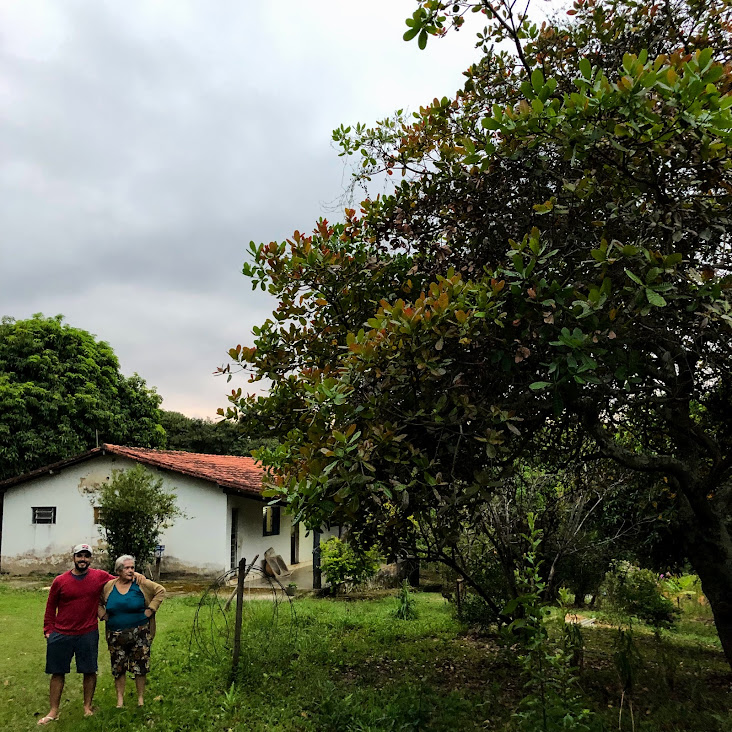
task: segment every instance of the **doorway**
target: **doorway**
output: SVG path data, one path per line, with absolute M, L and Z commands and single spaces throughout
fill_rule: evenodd
M 231 522 L 230 545 L 230 568 L 233 569 L 238 565 L 238 532 L 239 512 L 238 508 L 231 508 Z
M 299 544 L 300 532 L 298 523 L 293 523 L 291 530 L 291 553 L 290 564 L 299 564 Z

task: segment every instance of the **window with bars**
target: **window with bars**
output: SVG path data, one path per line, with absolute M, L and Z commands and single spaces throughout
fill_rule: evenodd
M 56 524 L 56 507 L 32 507 L 32 524 Z
M 267 506 L 263 508 L 263 536 L 271 536 L 280 534 L 280 506 Z

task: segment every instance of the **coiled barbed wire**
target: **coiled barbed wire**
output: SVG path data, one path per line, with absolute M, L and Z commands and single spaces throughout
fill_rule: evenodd
M 259 641 L 266 642 L 275 634 L 288 634 L 287 642 L 294 648 L 297 634 L 297 622 L 295 609 L 292 600 L 277 577 L 273 577 L 252 563 L 246 567 L 246 577 L 254 576 L 266 582 L 266 587 L 253 587 L 251 582 L 245 583 L 243 600 L 242 649 L 256 650 Z M 230 582 L 238 577 L 239 567 L 234 567 L 215 578 L 203 593 L 195 612 L 189 643 L 189 658 L 195 647 L 200 656 L 212 663 L 218 663 L 231 659 L 233 654 L 236 587 L 232 588 Z M 285 616 L 279 611 L 282 604 Z M 266 601 L 272 608 L 267 610 Z

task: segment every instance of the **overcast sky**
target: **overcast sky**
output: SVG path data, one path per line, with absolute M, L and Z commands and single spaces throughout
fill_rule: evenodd
M 283 240 L 295 229 L 309 230 L 321 214 L 333 218 L 331 204 L 343 191 L 349 176 L 331 143 L 331 131 L 341 123 L 372 122 L 401 107 L 414 109 L 436 96 L 451 95 L 462 85 L 462 73 L 475 58 L 473 28 L 429 44 L 427 52 L 401 40 L 405 19 L 416 7 L 415 0 L 286 0 L 255 2 L 239 0 L 0 0 L 0 314 L 22 319 L 36 312 L 66 315 L 67 322 L 111 343 L 127 375 L 137 372 L 164 397 L 163 407 L 193 416 L 213 416 L 234 384 L 212 374 L 231 346 L 252 344 L 251 327 L 264 320 L 273 307 L 265 295 L 253 292 L 240 271 L 249 241 Z

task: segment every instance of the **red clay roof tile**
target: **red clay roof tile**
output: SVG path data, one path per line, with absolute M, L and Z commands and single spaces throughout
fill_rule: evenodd
M 241 493 L 260 497 L 262 489 L 262 479 L 264 471 L 256 461 L 250 457 L 202 454 L 177 451 L 147 449 L 104 444 L 102 450 L 115 455 L 132 459 L 145 464 L 217 483 L 220 487 L 233 489 Z
M 0 493 L 10 488 L 46 474 L 53 474 L 71 465 L 101 456 L 106 453 L 128 458 L 144 464 L 213 482 L 225 489 L 253 497 L 261 497 L 264 470 L 253 458 L 249 457 L 200 454 L 178 451 L 169 451 L 104 444 L 87 452 L 0 482 Z

